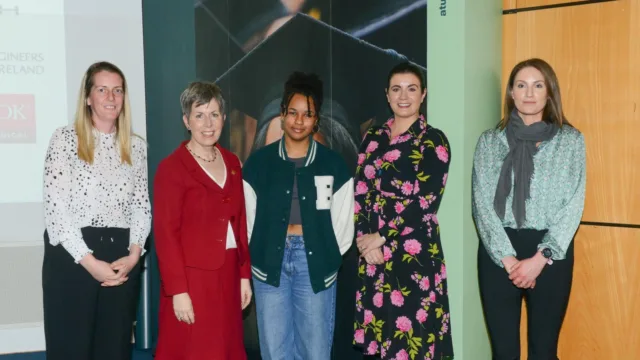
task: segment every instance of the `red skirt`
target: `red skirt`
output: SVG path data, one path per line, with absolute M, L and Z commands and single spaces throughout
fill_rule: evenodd
M 237 249 L 227 249 L 224 264 L 220 269 L 214 271 L 191 268 L 186 268 L 186 273 L 190 297 L 194 308 L 195 323 L 191 325 L 178 321 L 173 310 L 172 296 L 162 296 L 160 300 L 159 319 L 159 334 L 155 360 L 246 360 L 246 354 L 244 346 L 243 334 L 239 266 Z

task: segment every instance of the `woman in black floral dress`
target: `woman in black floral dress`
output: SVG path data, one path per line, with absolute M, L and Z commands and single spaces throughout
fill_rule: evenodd
M 354 344 L 363 348 L 365 354 L 379 356 L 383 359 L 408 360 L 438 360 L 453 359 L 448 296 L 446 281 L 447 273 L 439 233 L 437 214 L 446 183 L 450 160 L 449 142 L 443 132 L 430 126 L 419 111 L 426 94 L 421 70 L 410 63 L 402 63 L 390 71 L 387 99 L 395 115 L 382 126 L 371 128 L 366 135 L 360 149 L 355 187 L 355 218 L 357 234 L 357 245 L 361 255 L 359 271 L 363 284 L 356 294 L 356 312 Z

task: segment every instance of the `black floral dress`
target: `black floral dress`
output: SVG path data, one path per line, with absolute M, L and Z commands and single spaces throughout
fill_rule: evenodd
M 382 126 L 370 129 L 362 143 L 358 160 L 355 188 L 355 221 L 358 236 L 378 231 L 387 240 L 383 247 L 384 264 L 370 265 L 361 257 L 359 265 L 359 274 L 363 284 L 356 294 L 356 312 L 354 344 L 363 348 L 365 354 L 378 355 L 383 359 L 408 360 L 436 360 L 453 359 L 449 306 L 446 280 L 447 274 L 439 233 L 437 213 L 447 180 L 450 158 L 450 149 L 446 136 L 439 130 L 428 125 L 422 115 L 406 132 L 391 139 L 390 126 L 395 119 L 390 120 Z

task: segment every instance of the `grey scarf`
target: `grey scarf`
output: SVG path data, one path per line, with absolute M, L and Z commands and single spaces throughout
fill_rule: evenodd
M 526 201 L 530 196 L 530 184 L 534 169 L 534 163 L 533 158 L 538 150 L 536 143 L 549 140 L 555 136 L 559 129 L 557 125 L 542 121 L 526 126 L 515 108 L 511 114 L 505 130 L 509 147 L 509 151 L 503 162 L 494 200 L 494 209 L 500 218 L 504 220 L 506 205 L 506 200 L 511 191 L 512 183 L 512 171 L 514 175 L 514 193 L 512 207 L 513 212 L 518 228 L 522 226 L 526 219 Z

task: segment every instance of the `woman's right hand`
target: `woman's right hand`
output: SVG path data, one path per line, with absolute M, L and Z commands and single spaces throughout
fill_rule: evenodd
M 173 296 L 173 306 L 175 315 L 178 320 L 186 323 L 191 324 L 195 323 L 195 315 L 193 309 L 192 303 L 189 295 L 185 292 L 186 293 L 177 294 Z
M 91 275 L 94 279 L 102 283 L 104 283 L 117 278 L 117 275 L 109 263 L 96 259 L 92 254 L 88 254 L 79 262 Z M 112 286 L 116 285 L 120 285 L 120 283 L 111 285 Z
M 513 256 L 507 256 L 501 260 L 507 273 L 510 274 L 517 263 L 521 262 Z M 524 286 L 520 287 L 525 289 L 529 288 L 533 289 L 536 285 L 536 281 L 534 280 L 529 284 L 524 284 L 528 286 Z
M 519 261 L 516 257 L 512 256 L 506 256 L 501 260 L 507 273 L 510 274 L 512 269 Z

